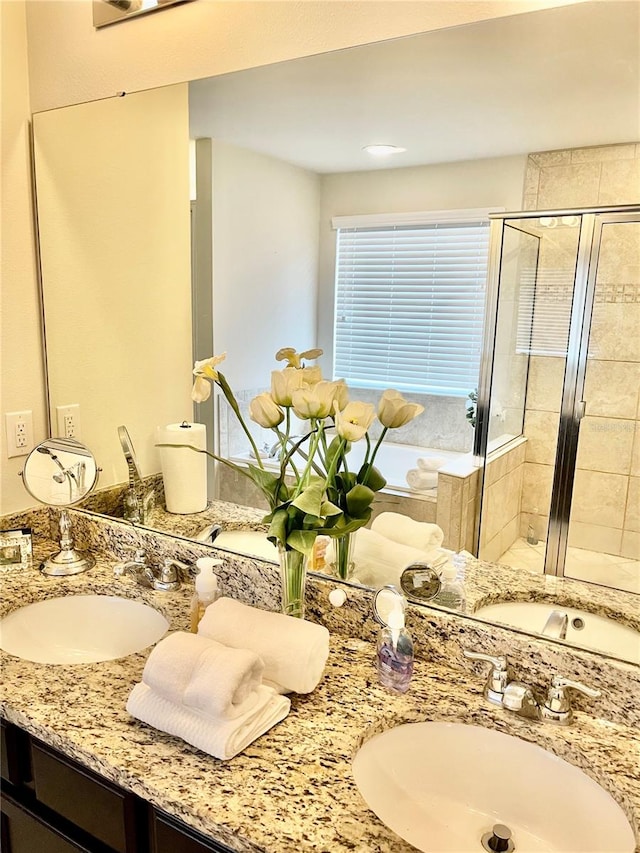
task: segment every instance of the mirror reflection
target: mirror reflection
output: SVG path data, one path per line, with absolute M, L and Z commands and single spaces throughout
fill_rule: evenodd
M 155 428 L 184 420 L 206 425 L 208 449 L 240 465 L 252 451 L 220 394 L 193 410 L 189 396 L 193 361 L 227 351 L 226 374 L 246 415 L 250 399 L 266 389 L 277 349 L 321 347 L 324 377 L 348 379 L 352 399 L 376 404 L 384 388 L 394 387 L 426 411 L 386 442 L 390 455 L 377 461 L 389 487 L 377 495 L 365 537 L 375 533 L 375 519 L 390 511 L 441 529 L 443 556 L 467 551 L 464 576 L 467 613 L 504 596 L 540 599 L 557 595 L 542 572 L 551 516 L 551 494 L 566 355 L 541 338 L 552 326 L 566 329 L 581 227 L 557 220 L 528 235 L 513 222 L 504 249 L 503 275 L 512 275 L 513 289 L 495 308 L 494 372 L 487 405 L 490 464 L 485 474 L 472 455 L 480 365 L 489 352 L 483 338 L 490 212 L 621 205 L 636 202 L 638 54 L 636 7 L 618 2 L 553 9 L 329 54 L 34 116 L 35 150 L 52 427 L 58 433 L 58 407 L 81 404 L 83 437 L 105 461 L 103 480 L 108 487 L 90 506 L 122 517 L 127 465 L 118 441 L 117 424 L 126 424 L 137 451 L 139 470 L 156 499 L 145 524 L 223 546 L 243 552 L 242 535 L 260 532 L 264 504 L 236 473 L 220 464 L 209 466 L 209 510 L 190 516 L 165 513 Z M 602 375 L 608 356 L 589 352 L 586 423 L 582 423 L 568 553 L 565 574 L 618 587 L 602 596 L 595 585 L 566 581 L 572 601 L 632 624 L 638 613 L 623 591 L 638 591 L 638 418 L 637 283 L 634 239 L 612 225 L 593 307 L 592 337 L 626 342 L 608 379 Z M 254 424 L 252 435 L 266 465 L 278 463 L 271 434 Z M 532 273 L 537 263 L 549 271 L 541 282 L 549 297 L 533 313 Z M 490 573 L 475 571 L 478 540 L 481 558 L 511 563 Z M 573 570 L 588 550 L 596 555 L 599 573 Z M 384 142 L 396 151 L 377 158 L 365 147 Z M 87 353 L 79 371 L 76 352 Z M 533 347 L 525 334 L 542 336 Z

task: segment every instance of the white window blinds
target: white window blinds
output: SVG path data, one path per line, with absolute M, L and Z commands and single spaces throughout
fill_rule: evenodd
M 549 269 L 524 268 L 520 274 L 517 331 L 516 352 L 533 355 L 566 356 L 567 350 L 574 284 L 574 269 Z
M 438 222 L 341 227 L 341 217 L 333 221 L 337 227 L 336 288 L 334 338 L 334 375 L 357 387 L 387 388 L 432 394 L 464 396 L 477 387 L 482 341 L 485 287 L 488 256 L 489 222 L 484 216 L 467 221 L 453 220 L 450 214 L 448 219 Z

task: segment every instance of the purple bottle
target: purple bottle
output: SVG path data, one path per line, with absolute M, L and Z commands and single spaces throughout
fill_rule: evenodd
M 404 614 L 402 607 L 398 606 L 392 610 L 388 617 L 387 624 L 380 632 L 377 645 L 377 667 L 380 683 L 387 689 L 396 693 L 407 693 L 413 673 L 414 658 L 413 641 L 405 626 Z

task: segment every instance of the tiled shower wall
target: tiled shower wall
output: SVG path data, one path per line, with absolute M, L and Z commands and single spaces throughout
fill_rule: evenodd
M 570 545 L 640 559 L 640 278 L 640 225 L 605 226 L 591 332 L 585 394 L 588 409 L 581 427 L 570 536 Z M 528 210 L 640 203 L 640 144 L 632 144 L 547 152 L 529 155 L 523 207 Z M 539 537 L 546 536 L 564 368 L 564 358 L 533 355 L 530 366 L 525 421 L 527 444 L 519 535 L 525 536 L 530 523 Z

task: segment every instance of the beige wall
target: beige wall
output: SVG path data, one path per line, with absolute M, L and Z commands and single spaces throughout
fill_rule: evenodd
M 217 353 L 228 352 L 223 372 L 235 390 L 264 388 L 270 384 L 270 371 L 279 367 L 273 356 L 282 347 L 290 345 L 301 352 L 316 345 L 316 301 L 317 293 L 319 178 L 316 174 L 285 162 L 231 145 L 213 141 L 213 232 L 214 348 Z
M 115 427 L 123 423 L 128 428 L 144 475 L 160 471 L 155 432 L 156 426 L 191 419 L 192 409 L 190 398 L 192 359 L 190 251 L 188 86 L 181 84 L 119 98 L 112 98 L 39 114 L 34 117 L 35 158 L 38 193 L 38 216 L 46 226 L 41 229 L 41 253 L 49 383 L 53 435 L 62 435 L 56 426 L 55 406 L 80 403 L 81 439 L 90 447 L 103 470 L 100 483 L 103 487 L 125 480 L 128 472 Z
M 404 0 L 276 0 L 272 3 L 253 0 L 200 0 L 97 30 L 93 28 L 91 2 L 76 0 L 29 0 L 27 7 L 32 110 L 37 111 L 113 95 L 117 90 L 133 91 L 165 85 L 410 34 L 567 4 L 572 0 Z
M 29 156 L 29 114 L 25 8 L 22 2 L 5 3 L 0 5 L 2 134 L 1 183 L 1 317 L 2 321 L 0 391 L 0 465 L 1 473 L 0 496 L 0 514 L 25 508 L 33 503 L 17 475 L 24 465 L 24 456 L 7 460 L 4 412 L 29 410 L 33 411 L 34 441 L 40 441 L 47 436 L 38 291 L 34 253 Z

